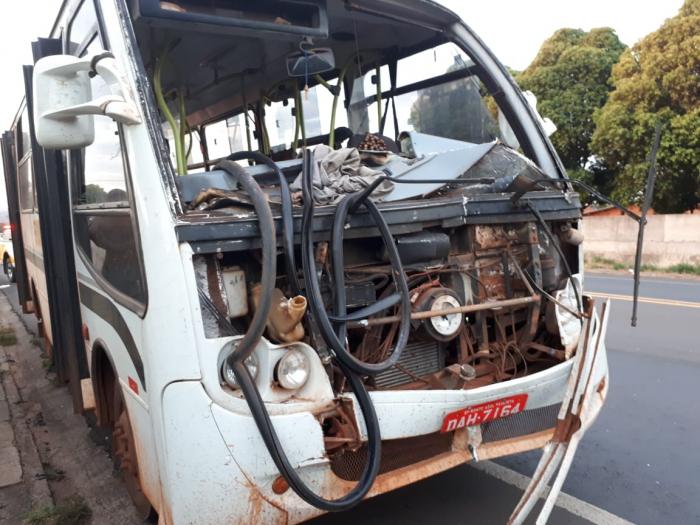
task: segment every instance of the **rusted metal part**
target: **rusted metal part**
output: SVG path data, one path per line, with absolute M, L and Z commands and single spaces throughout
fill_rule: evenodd
M 289 484 L 284 477 L 280 475 L 274 480 L 271 486 L 273 492 L 278 495 L 284 494 L 289 488 Z
M 206 269 L 207 291 L 210 298 L 219 311 L 225 314 L 228 309 L 227 305 L 224 299 L 223 288 L 223 283 L 221 280 L 221 274 L 218 262 L 214 258 L 206 257 Z
M 382 473 L 378 476 L 367 497 L 371 497 L 398 489 L 442 472 L 459 465 L 473 461 L 474 457 L 467 448 L 455 446 L 454 441 L 450 450 L 416 462 L 412 464 Z M 553 429 L 549 429 L 540 432 L 495 442 L 482 444 L 477 451 L 480 460 L 492 459 L 497 457 L 539 449 L 549 442 L 553 433 Z M 329 469 L 324 485 L 331 488 L 325 497 L 340 497 L 354 486 L 355 481 L 350 481 L 339 478 Z
M 546 445 L 551 439 L 553 435 L 553 429 L 548 429 L 539 432 L 527 435 L 489 443 L 483 443 L 478 449 L 479 460 L 482 461 L 495 458 L 524 452 L 526 451 L 539 449 Z
M 126 408 L 121 397 L 115 400 L 118 415 L 114 424 L 112 436 L 112 454 L 115 467 L 121 474 L 128 492 L 140 517 L 146 518 L 150 514 L 151 504 L 142 487 L 138 459 L 137 446 Z
M 342 397 L 332 411 L 322 413 L 317 416 L 324 430 L 324 441 L 326 452 L 331 455 L 341 449 L 358 450 L 363 445 L 351 401 Z
M 514 242 L 517 242 L 519 237 L 518 231 L 514 226 L 475 225 L 474 228 L 474 243 L 476 248 L 480 250 L 485 250 L 503 248 Z
M 533 350 L 539 353 L 543 353 L 550 357 L 554 358 L 560 361 L 564 361 L 566 358 L 564 350 L 560 350 L 552 348 L 542 344 L 534 342 L 530 342 L 526 348 L 525 356 L 528 357 L 529 355 L 527 350 Z
M 503 269 L 500 256 L 496 256 L 491 258 L 479 258 L 477 264 L 479 280 L 481 284 L 478 289 L 478 294 L 481 300 L 491 299 L 496 298 L 501 299 L 506 297 L 506 289 L 504 277 L 504 269 Z
M 511 307 L 521 306 L 533 303 L 539 302 L 539 295 L 519 298 L 468 305 L 460 307 L 449 308 L 438 311 L 433 311 L 415 312 L 411 314 L 411 320 L 421 320 L 433 317 L 461 313 L 470 313 L 488 310 L 494 310 Z M 384 324 L 399 322 L 400 316 L 387 316 L 385 317 L 369 319 L 348 324 L 351 328 L 364 327 L 369 327 Z
M 322 266 L 326 264 L 328 258 L 329 248 L 328 242 L 323 241 L 318 243 L 316 247 L 315 254 L 315 262 Z

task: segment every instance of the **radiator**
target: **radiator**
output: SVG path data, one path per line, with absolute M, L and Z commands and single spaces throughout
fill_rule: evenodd
M 407 344 L 398 363 L 401 367 L 416 376 L 423 377 L 439 371 L 445 367 L 445 358 L 444 353 L 437 342 L 433 341 L 420 341 Z M 415 379 L 396 367 L 393 367 L 388 370 L 379 374 L 375 378 L 376 386 L 383 389 L 390 388 L 415 381 Z

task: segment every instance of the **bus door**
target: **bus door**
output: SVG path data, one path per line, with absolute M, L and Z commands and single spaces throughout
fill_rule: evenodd
M 84 411 L 81 387 L 81 379 L 89 377 L 87 362 L 82 334 L 80 312 L 75 270 L 68 183 L 62 151 L 45 150 L 36 142 L 33 118 L 32 78 L 33 66 L 23 66 L 24 78 L 33 154 L 33 167 L 35 179 L 46 280 L 53 340 L 53 356 L 59 378 L 69 384 L 75 413 Z M 58 39 L 39 39 L 32 44 L 34 62 L 43 57 L 62 53 L 62 42 Z

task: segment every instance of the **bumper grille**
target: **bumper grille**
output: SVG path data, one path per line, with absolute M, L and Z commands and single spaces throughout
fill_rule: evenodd
M 492 421 L 483 424 L 481 428 L 482 432 L 482 442 L 487 443 L 539 432 L 554 427 L 557 419 L 561 404 L 552 405 L 524 411 L 505 418 Z
M 381 463 L 379 473 L 383 474 L 430 458 L 451 450 L 454 433 L 435 433 L 409 438 L 383 441 Z M 482 425 L 482 443 L 488 443 L 540 432 L 555 426 L 561 404 L 556 404 L 525 411 L 505 418 L 488 422 Z M 331 468 L 335 475 L 347 481 L 358 481 L 366 464 L 368 455 L 366 445 L 354 452 L 347 451 L 337 454 L 331 461 Z
M 422 342 L 409 343 L 404 349 L 398 364 L 403 368 L 415 376 L 422 377 L 439 371 L 444 368 L 445 364 L 444 354 L 441 350 L 439 344 L 434 341 Z M 396 367 L 392 368 L 379 374 L 375 378 L 376 386 L 383 389 L 390 388 L 403 384 L 413 382 L 414 378 L 404 372 Z
M 436 433 L 416 437 L 382 441 L 381 463 L 379 472 L 380 474 L 398 469 L 451 450 L 453 433 Z M 331 462 L 331 468 L 335 475 L 347 481 L 358 481 L 368 460 L 367 448 L 364 446 L 354 452 L 346 451 L 335 456 Z

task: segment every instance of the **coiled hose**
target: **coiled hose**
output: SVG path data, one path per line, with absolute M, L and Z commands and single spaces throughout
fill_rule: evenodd
M 334 287 L 334 315 L 330 316 L 324 308 L 319 281 L 314 261 L 313 241 L 311 237 L 311 221 L 313 217 L 313 197 L 311 193 L 312 175 L 309 167 L 303 171 L 302 188 L 305 207 L 304 219 L 302 223 L 302 260 L 306 290 L 310 298 L 309 305 L 324 339 L 333 351 L 338 361 L 357 374 L 368 375 L 375 375 L 392 367 L 397 363 L 408 340 L 411 326 L 411 311 L 410 294 L 398 251 L 388 227 L 376 205 L 368 199 L 369 193 L 358 193 L 344 197 L 337 208 L 333 226 L 331 251 Z M 346 316 L 346 299 L 343 256 L 343 233 L 346 220 L 351 207 L 363 204 L 371 215 L 382 237 L 387 250 L 392 268 L 393 278 L 398 294 L 393 295 L 386 301 L 373 305 L 372 312 L 362 311 L 363 318 L 396 302 L 400 303 L 400 325 L 396 345 L 388 358 L 381 363 L 367 363 L 359 360 L 346 349 L 345 340 L 346 331 L 345 323 L 351 319 Z
M 351 371 L 341 361 L 338 366 L 347 378 L 362 413 L 367 431 L 368 445 L 368 461 L 358 483 L 350 492 L 336 500 L 328 500 L 314 493 L 297 473 L 284 452 L 264 403 L 253 378 L 244 362 L 252 354 L 264 331 L 271 304 L 272 292 L 275 288 L 276 272 L 276 236 L 273 218 L 266 196 L 255 180 L 233 161 L 228 160 L 220 163 L 219 167 L 235 178 L 249 196 L 258 217 L 262 248 L 262 265 L 260 302 L 246 333 L 226 360 L 227 364 L 233 371 L 268 451 L 280 473 L 296 493 L 309 504 L 326 511 L 343 511 L 361 502 L 372 486 L 380 468 L 381 440 L 379 425 L 374 406 L 361 377 Z M 199 294 L 203 304 L 230 336 L 236 333 L 227 318 L 221 314 L 204 292 L 200 290 Z

